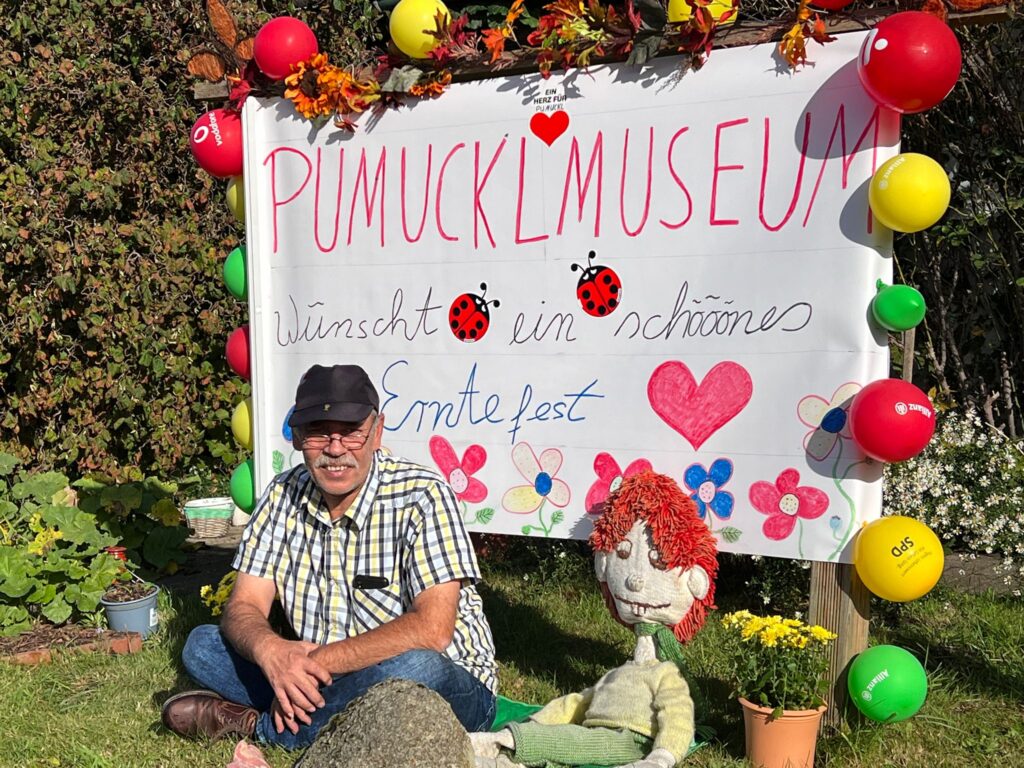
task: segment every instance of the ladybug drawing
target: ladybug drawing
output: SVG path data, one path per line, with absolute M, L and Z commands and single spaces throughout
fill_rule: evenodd
M 499 300 L 484 301 L 487 288 L 486 283 L 480 283 L 482 293 L 478 295 L 468 292 L 459 296 L 452 302 L 449 312 L 449 322 L 453 335 L 461 341 L 468 342 L 474 342 L 483 338 L 489 328 L 490 318 L 489 310 L 490 306 L 497 308 L 500 304 Z
M 621 281 L 615 271 L 606 266 L 592 264 L 596 254 L 591 250 L 588 257 L 588 264 L 585 268 L 578 264 L 572 264 L 571 268 L 574 272 L 579 269 L 582 273 L 579 279 L 577 287 L 577 297 L 582 307 L 587 314 L 597 317 L 603 317 L 613 312 L 620 303 L 622 286 Z

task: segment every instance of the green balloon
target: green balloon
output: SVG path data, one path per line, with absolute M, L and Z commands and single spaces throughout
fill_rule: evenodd
M 915 327 L 923 320 L 926 310 L 925 300 L 922 294 L 914 288 L 906 285 L 888 285 L 880 280 L 876 283 L 878 291 L 871 304 L 871 311 L 877 323 L 887 330 L 896 332 L 905 331 Z
M 250 458 L 238 466 L 232 473 L 230 480 L 230 494 L 234 503 L 246 513 L 251 512 L 255 506 L 256 498 L 253 460 Z
M 246 249 L 245 245 L 240 245 L 230 252 L 223 265 L 223 275 L 225 284 L 229 292 L 236 298 L 243 301 L 247 299 L 247 260 Z
M 897 722 L 911 717 L 919 711 L 926 699 L 928 686 L 926 673 L 918 659 L 905 649 L 890 645 L 880 645 L 868 649 L 857 656 L 850 666 L 848 676 L 848 688 L 851 699 L 859 710 L 869 719 L 885 723 Z

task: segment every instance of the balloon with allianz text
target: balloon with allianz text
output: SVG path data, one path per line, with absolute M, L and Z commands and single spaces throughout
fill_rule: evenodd
M 850 698 L 861 713 L 871 720 L 884 723 L 898 722 L 910 718 L 920 710 L 926 700 L 928 689 L 927 676 L 923 667 L 916 657 L 905 649 L 891 645 L 880 645 L 867 649 L 854 658 L 848 671 L 847 682 Z
M 256 499 L 254 469 L 252 459 L 247 459 L 232 472 L 229 484 L 231 497 L 235 505 L 247 513 L 251 512 L 255 506 Z
M 231 427 L 234 438 L 241 448 L 248 451 L 253 450 L 253 433 L 252 402 L 250 397 L 238 402 L 232 413 L 231 420 Z
M 232 331 L 228 338 L 225 351 L 228 365 L 234 372 L 245 380 L 249 380 L 251 375 L 249 328 L 248 323 Z
M 227 205 L 232 214 L 238 222 L 245 224 L 245 200 L 244 181 L 242 176 L 234 176 L 228 182 L 225 195 Z
M 734 10 L 732 0 L 712 0 L 706 6 L 715 21 L 724 25 L 732 24 L 736 21 L 738 14 L 738 8 Z M 692 17 L 693 11 L 687 0 L 669 0 L 667 9 L 668 21 L 673 23 L 686 22 Z M 722 21 L 722 17 L 732 12 L 726 20 Z
M 940 539 L 925 523 L 909 517 L 893 516 L 878 519 L 865 526 L 858 532 L 853 544 L 853 560 L 858 575 L 869 591 L 883 599 L 895 602 L 907 602 L 921 597 L 929 592 L 941 577 L 944 565 L 944 555 Z
M 918 232 L 935 224 L 945 213 L 949 205 L 951 190 L 949 179 L 944 169 L 932 158 L 916 153 L 902 153 L 888 160 L 880 166 L 869 183 L 868 198 L 872 214 L 887 228 L 900 232 Z
M 877 292 L 871 303 L 872 316 L 879 325 L 889 331 L 898 332 L 906 331 L 915 327 L 923 320 L 926 312 L 926 305 L 923 295 L 915 288 L 905 285 L 888 285 L 879 279 L 876 284 Z
M 293 17 L 281 16 L 268 21 L 256 34 L 253 44 L 253 57 L 262 72 L 273 80 L 282 80 L 290 74 L 294 65 L 307 60 L 319 51 L 318 42 L 314 33 L 304 22 Z
M 245 245 L 240 245 L 232 250 L 227 257 L 223 266 L 223 276 L 225 284 L 228 290 L 235 298 L 243 301 L 247 299 L 247 255 Z
M 227 178 L 240 175 L 243 169 L 243 141 L 241 121 L 238 113 L 223 109 L 215 109 L 203 115 L 193 123 L 190 135 L 190 147 L 200 167 L 217 178 Z
M 864 453 L 877 460 L 885 462 L 903 461 L 914 457 L 925 448 L 933 435 L 935 427 L 935 411 L 927 395 L 916 386 L 903 380 L 890 378 L 872 382 L 859 391 L 854 397 L 849 410 L 850 427 L 855 442 Z
M 945 22 L 930 14 L 920 11 L 905 11 L 889 16 L 874 27 L 863 42 L 858 62 L 858 71 L 862 84 L 872 99 L 883 106 L 901 113 L 917 113 L 937 105 L 949 94 L 959 78 L 962 61 L 961 50 L 956 36 Z
M 430 33 L 436 29 L 436 17 L 440 12 L 446 20 L 450 18 L 449 10 L 441 0 L 400 0 L 391 12 L 389 27 L 391 38 L 396 47 L 407 56 L 414 59 L 428 58 L 429 54 L 438 44 L 438 39 Z

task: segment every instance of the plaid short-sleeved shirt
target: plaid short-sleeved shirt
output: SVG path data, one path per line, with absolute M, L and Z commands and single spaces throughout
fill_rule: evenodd
M 451 581 L 462 581 L 454 636 L 445 653 L 496 693 L 497 684 L 493 640 L 475 584 L 480 575 L 471 542 L 462 522 L 453 491 L 436 472 L 409 461 L 377 452 L 363 490 L 344 516 L 333 522 L 317 486 L 304 465 L 277 475 L 260 500 L 244 532 L 232 566 L 240 571 L 274 581 L 284 608 L 298 637 L 321 645 L 365 632 L 407 612 L 416 596 L 426 588 Z M 386 587 L 354 588 L 355 576 L 371 577 Z

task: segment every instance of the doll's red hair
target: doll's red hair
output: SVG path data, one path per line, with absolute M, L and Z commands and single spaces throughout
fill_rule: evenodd
M 603 513 L 596 521 L 589 541 L 595 550 L 610 552 L 624 539 L 638 520 L 643 520 L 651 530 L 653 540 L 668 568 L 681 567 L 684 571 L 698 564 L 707 572 L 710 582 L 708 593 L 702 598 L 694 597 L 694 603 L 685 617 L 672 628 L 680 642 L 689 641 L 703 625 L 708 610 L 714 608 L 715 581 L 718 569 L 716 541 L 704 522 L 699 518 L 696 504 L 670 477 L 647 470 L 623 479 L 621 485 L 609 498 Z M 606 586 L 602 584 L 610 610 L 617 615 Z

